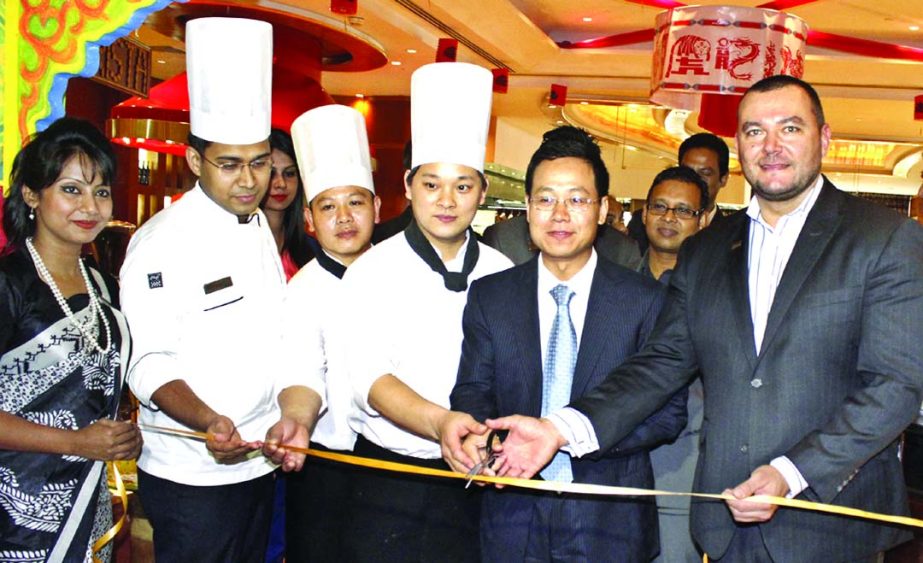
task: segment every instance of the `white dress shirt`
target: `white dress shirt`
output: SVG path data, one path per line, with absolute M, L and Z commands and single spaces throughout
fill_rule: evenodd
M 441 458 L 440 445 L 402 429 L 383 417 L 368 404 L 368 394 L 375 381 L 387 374 L 392 374 L 427 400 L 448 408 L 450 393 L 456 381 L 462 341 L 462 315 L 468 291 L 454 292 L 446 289 L 442 276 L 435 272 L 412 250 L 403 234 L 398 234 L 369 250 L 349 267 L 343 281 L 362 320 L 350 329 L 352 346 L 346 358 L 355 400 L 361 411 L 356 419 L 350 421 L 353 429 L 375 444 L 400 454 L 425 459 Z M 496 250 L 479 243 L 479 259 L 468 279 L 468 284 L 479 278 L 511 267 L 512 263 Z M 461 272 L 467 243 L 454 259 L 445 264 L 449 271 Z
M 776 289 L 809 213 L 816 202 L 823 184 L 823 177 L 819 175 L 813 187 L 803 202 L 794 210 L 779 219 L 775 227 L 771 227 L 762 217 L 758 197 L 752 197 L 747 212 L 750 219 L 750 237 L 748 246 L 749 290 L 756 351 L 761 349 L 764 332 Z M 599 449 L 595 431 L 587 417 L 575 409 L 565 407 L 547 416 L 568 443 L 564 449 L 579 457 Z M 788 497 L 798 496 L 809 485 L 795 466 L 786 456 L 779 456 L 769 463 L 784 476 L 789 488 Z
M 320 385 L 325 391 L 326 409 L 319 418 L 311 437 L 312 441 L 334 450 L 352 450 L 357 435 L 349 426 L 348 419 L 355 410 L 345 364 L 345 355 L 349 340 L 350 323 L 366 323 L 366 318 L 358 313 L 344 288 L 344 281 L 327 271 L 314 259 L 307 264 L 290 280 L 287 288 L 283 316 L 283 345 L 289 366 L 286 371 L 292 370 L 295 379 L 289 382 L 308 386 L 315 389 Z M 347 337 L 341 337 L 342 331 L 337 329 L 340 324 L 347 332 Z
M 152 394 L 167 382 L 182 379 L 211 409 L 233 420 L 243 440 L 262 440 L 268 428 L 278 420 L 280 414 L 276 399 L 280 386 L 281 307 L 286 278 L 265 216 L 259 210 L 246 225 L 212 201 L 198 185 L 174 204 L 153 217 L 132 237 L 121 273 L 121 306 L 132 330 L 133 352 L 128 374 L 128 384 L 141 403 L 139 421 L 143 424 L 189 429 L 157 409 L 151 401 Z M 188 485 L 219 485 L 247 481 L 272 471 L 274 466 L 257 451 L 244 463 L 218 464 L 202 442 L 146 431 L 138 467 L 155 476 Z
M 819 176 L 808 194 L 796 209 L 778 219 L 774 227 L 769 225 L 762 216 L 759 201 L 756 197 L 752 197 L 746 212 L 750 220 L 748 251 L 748 282 L 755 349 L 760 353 L 769 314 L 774 300 L 775 293 L 809 213 L 816 202 L 823 184 L 823 176 Z M 785 456 L 779 456 L 769 463 L 784 476 L 789 488 L 788 498 L 796 496 L 809 485 L 794 464 Z
M 820 175 L 807 196 L 795 210 L 779 218 L 775 226 L 770 226 L 762 216 L 759 201 L 756 197 L 752 197 L 746 212 L 750 220 L 748 251 L 748 274 L 751 314 L 754 330 L 755 346 L 758 354 L 761 348 L 770 309 L 774 300 L 774 295 L 804 224 L 819 195 L 823 180 Z

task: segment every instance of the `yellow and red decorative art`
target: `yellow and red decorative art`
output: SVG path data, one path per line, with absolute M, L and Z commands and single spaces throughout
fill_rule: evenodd
M 10 165 L 23 140 L 64 114 L 64 94 L 68 78 L 75 76 L 93 76 L 99 67 L 98 48 L 109 44 L 138 28 L 149 14 L 170 4 L 172 0 L 1 0 L 4 18 L 0 24 L 4 52 L 3 95 L 3 154 L 2 169 L 5 187 Z

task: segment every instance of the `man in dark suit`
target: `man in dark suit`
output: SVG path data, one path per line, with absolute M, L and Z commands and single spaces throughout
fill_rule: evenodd
M 727 503 L 693 502 L 691 520 L 693 536 L 714 561 L 872 561 L 879 553 L 911 537 L 907 529 L 809 511 L 784 509 L 744 499 L 759 494 L 795 497 L 892 514 L 909 513 L 897 446 L 902 431 L 915 417 L 923 397 L 923 259 L 923 228 L 884 208 L 840 192 L 819 173 L 831 135 L 817 93 L 807 84 L 791 77 L 775 76 L 753 85 L 740 104 L 737 143 L 743 171 L 755 194 L 748 209 L 689 239 L 681 251 L 669 288 L 668 302 L 643 350 L 611 374 L 598 388 L 544 420 L 513 416 L 488 425 L 513 429 L 503 446 L 504 458 L 498 469 L 504 475 L 530 475 L 564 444 L 578 455 L 609 449 L 700 369 L 705 391 L 705 418 L 695 489 L 706 493 L 726 490 L 738 499 Z M 446 443 L 446 447 L 462 456 L 459 444 Z
M 484 232 L 481 241 L 502 253 L 517 265 L 524 263 L 537 255 L 538 249 L 530 237 L 529 226 L 524 214 L 489 226 Z M 641 261 L 641 252 L 636 242 L 632 239 L 606 224 L 597 225 L 596 239 L 593 244 L 598 254 L 610 261 L 630 269 L 636 269 Z
M 637 351 L 656 319 L 663 297 L 657 282 L 611 263 L 592 248 L 597 225 L 606 220 L 608 175 L 592 136 L 568 125 L 546 133 L 526 172 L 528 227 L 541 253 L 526 263 L 472 283 L 463 319 L 464 338 L 457 382 L 451 396 L 453 410 L 468 412 L 480 419 L 522 412 L 539 417 L 594 388 L 611 370 Z M 482 504 L 481 547 L 484 561 L 647 561 L 658 552 L 656 509 L 651 499 L 616 500 L 507 490 L 487 490 Z M 563 452 L 541 472 L 543 479 L 648 488 L 654 484 L 647 450 L 676 436 L 685 424 L 685 390 L 597 460 L 573 460 Z M 477 459 L 477 445 L 486 445 L 484 436 L 470 435 L 466 442 L 470 457 Z

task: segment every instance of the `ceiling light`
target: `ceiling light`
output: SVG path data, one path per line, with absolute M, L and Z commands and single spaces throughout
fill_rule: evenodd
M 911 31 L 918 31 L 920 28 L 920 26 L 918 25 L 911 25 L 907 28 Z
M 407 50 L 406 48 L 406 53 L 411 54 L 416 54 L 417 52 L 417 50 L 412 48 L 408 48 Z
M 399 66 L 402 64 L 401 61 L 391 61 L 391 63 L 390 64 L 394 66 Z
M 581 101 L 580 104 L 583 105 L 587 105 L 590 103 L 587 101 Z
M 365 95 L 361 93 L 357 93 L 356 95 L 355 93 L 355 97 L 361 99 L 365 97 Z
M 167 62 L 163 59 L 157 59 L 157 61 L 156 62 L 160 64 L 164 64 Z
M 591 17 L 583 17 L 582 20 L 583 22 L 588 23 L 593 21 L 593 18 Z

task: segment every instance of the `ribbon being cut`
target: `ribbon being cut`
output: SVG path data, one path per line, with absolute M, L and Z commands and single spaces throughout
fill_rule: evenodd
M 315 450 L 282 444 L 281 447 L 310 456 L 367 468 L 426 476 L 475 481 L 484 483 L 561 493 L 608 496 L 685 496 L 714 501 L 736 500 L 733 496 L 724 494 L 666 491 L 661 490 L 560 482 L 480 475 L 473 475 L 355 456 Z M 782 507 L 827 513 L 919 528 L 923 528 L 923 520 L 914 518 L 876 513 L 843 506 L 773 496 L 757 495 L 750 498 L 753 502 L 772 504 Z M 162 433 L 174 436 L 203 441 L 209 438 L 206 433 L 140 424 L 141 431 Z

